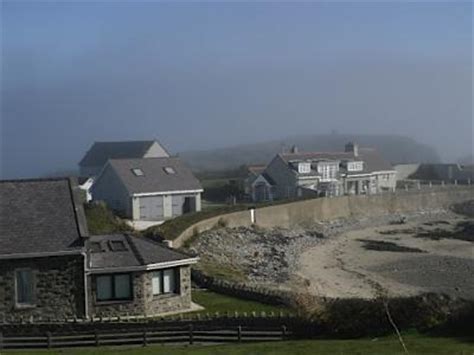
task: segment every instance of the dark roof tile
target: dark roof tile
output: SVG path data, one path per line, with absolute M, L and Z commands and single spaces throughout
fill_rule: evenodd
M 67 178 L 60 178 L 56 179 L 0 181 L 0 255 L 22 254 L 29 253 L 44 253 L 80 250 L 82 246 L 82 236 L 88 235 L 83 212 L 82 206 L 75 201 L 76 186 Z

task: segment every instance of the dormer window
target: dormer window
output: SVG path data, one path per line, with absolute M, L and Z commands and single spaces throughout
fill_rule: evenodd
M 167 173 L 165 174 L 171 175 L 176 174 L 176 173 L 173 167 L 164 167 L 163 170 Z
M 144 176 L 144 175 L 143 171 L 139 168 L 135 168 L 131 169 L 134 175 L 137 176 Z
M 308 162 L 301 162 L 299 163 L 298 164 L 298 173 L 310 173 L 311 169 L 311 164 Z

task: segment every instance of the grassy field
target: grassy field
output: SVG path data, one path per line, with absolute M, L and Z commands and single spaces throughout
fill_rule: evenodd
M 228 312 L 233 313 L 236 311 L 242 314 L 244 312 L 250 313 L 255 312 L 259 313 L 264 312 L 268 313 L 273 312 L 277 314 L 281 312 L 288 313 L 292 310 L 285 306 L 274 306 L 248 300 L 241 299 L 216 293 L 211 291 L 200 290 L 196 290 L 192 292 L 193 301 L 201 306 L 205 307 L 205 310 L 198 313 L 208 313 L 212 314 L 218 312 L 223 315 Z
M 24 354 L 84 354 L 88 355 L 97 354 L 167 354 L 171 355 L 178 354 L 184 354 L 205 355 L 209 354 L 222 355 L 267 354 L 279 355 L 306 354 L 364 354 L 373 355 L 378 354 L 401 355 L 405 353 L 395 335 L 372 339 L 366 338 L 362 339 L 340 340 L 310 340 L 275 342 L 247 344 L 231 344 L 206 346 L 202 345 L 186 346 L 165 346 L 159 345 L 144 347 L 111 347 L 72 349 L 45 351 L 18 352 L 14 351 L 7 353 Z M 413 332 L 404 334 L 404 341 L 410 354 L 459 354 L 472 355 L 474 351 L 474 340 L 469 341 L 464 339 L 432 337 Z

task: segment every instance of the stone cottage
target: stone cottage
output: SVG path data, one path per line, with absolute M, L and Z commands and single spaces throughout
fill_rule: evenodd
M 124 235 L 89 236 L 82 206 L 78 201 L 78 188 L 75 179 L 60 178 L 54 179 L 19 180 L 0 181 L 0 322 L 15 322 L 36 319 L 61 321 L 67 318 L 87 318 L 95 316 L 146 316 L 185 311 L 191 308 L 190 266 L 198 259 L 170 249 L 160 243 L 142 238 Z

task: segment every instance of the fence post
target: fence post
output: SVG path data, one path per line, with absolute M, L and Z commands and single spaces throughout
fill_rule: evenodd
M 194 342 L 193 337 L 193 326 L 191 323 L 189 326 L 189 344 L 192 345 L 193 345 Z
M 52 337 L 51 332 L 47 332 L 46 334 L 47 338 L 47 348 L 50 349 L 52 348 Z
M 0 352 L 3 348 L 3 334 L 4 333 L 0 332 Z
M 282 325 L 282 339 L 284 340 L 286 337 L 287 333 L 287 329 L 285 325 Z
M 98 332 L 98 330 L 95 330 L 94 335 L 95 333 L 95 345 L 97 348 L 100 344 L 99 330 Z
M 238 338 L 238 342 L 241 342 L 242 340 L 242 328 L 240 324 L 238 327 L 238 334 L 237 332 Z
M 144 347 L 147 346 L 147 332 L 145 329 L 143 332 L 143 345 Z

